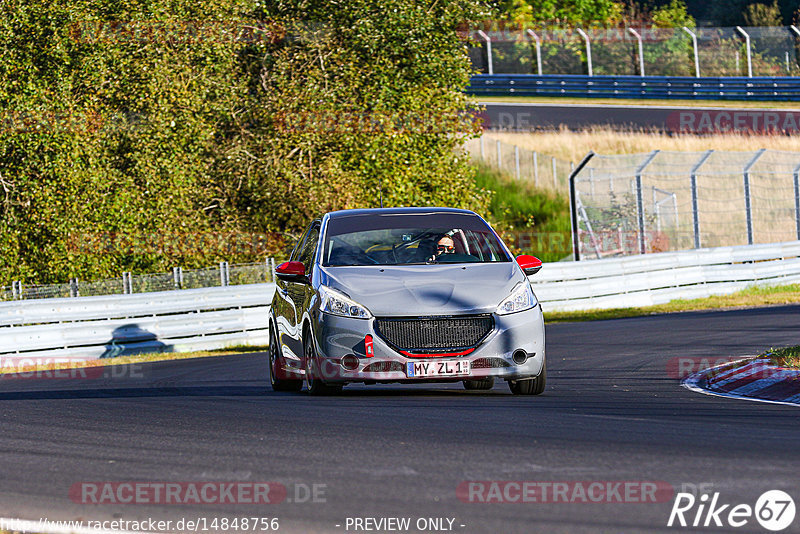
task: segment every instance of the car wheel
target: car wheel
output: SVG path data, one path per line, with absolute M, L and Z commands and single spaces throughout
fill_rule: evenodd
M 487 377 L 482 379 L 476 380 L 464 380 L 463 384 L 466 390 L 489 390 L 493 388 L 494 384 L 494 377 Z
M 511 392 L 516 395 L 539 395 L 544 391 L 546 384 L 546 363 L 538 376 L 533 378 L 520 380 L 513 380 L 508 382 Z
M 299 391 L 302 387 L 304 381 L 297 379 L 280 379 L 277 372 L 279 367 L 280 359 L 280 353 L 278 345 L 276 333 L 274 328 L 270 328 L 269 359 L 269 373 L 270 383 L 273 391 L 280 392 L 290 391 L 295 392 Z
M 315 348 L 309 332 L 304 337 L 305 367 L 305 381 L 307 390 L 310 395 L 331 395 L 341 392 L 343 386 L 339 385 L 332 385 L 324 383 L 318 372 L 318 362 Z

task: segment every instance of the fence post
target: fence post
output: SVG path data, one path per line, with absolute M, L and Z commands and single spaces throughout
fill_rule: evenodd
M 498 170 L 502 170 L 501 148 L 501 142 L 498 140 L 496 140 L 496 148 L 497 162 L 497 166 Z
M 646 167 L 650 164 L 660 151 L 658 150 L 654 150 L 637 169 L 635 182 L 637 202 L 637 214 L 639 234 L 638 238 L 640 253 L 646 255 L 645 225 L 644 218 L 644 207 L 642 181 L 642 175 Z
M 800 164 L 794 168 L 793 174 L 795 205 L 795 213 L 796 225 L 797 239 L 800 240 Z
M 478 33 L 486 42 L 488 73 L 489 75 L 493 75 L 493 68 L 492 49 L 491 40 L 487 34 L 483 31 L 479 29 Z
M 533 154 L 533 169 L 534 183 L 537 188 L 539 183 L 538 160 L 538 155 L 536 151 L 534 151 Z
M 532 29 L 528 29 L 527 32 L 535 41 L 536 52 L 537 64 L 537 69 L 538 75 L 542 75 L 541 45 L 540 39 L 536 33 Z
M 20 281 L 12 281 L 12 299 L 15 300 L 21 300 L 22 298 L 22 285 Z
M 692 167 L 690 176 L 691 184 L 692 212 L 693 218 L 694 246 L 695 250 L 701 248 L 699 221 L 698 196 L 697 189 L 697 173 L 701 167 L 713 153 L 713 150 L 707 150 L 696 164 Z
M 752 63 L 750 42 L 750 38 L 749 34 L 745 32 L 743 28 L 739 26 L 736 26 L 736 30 L 745 37 L 746 50 L 748 73 L 748 77 L 752 78 L 753 75 L 752 70 Z
M 558 190 L 557 189 L 557 163 L 555 157 L 551 157 L 552 168 L 553 182 L 554 189 Z
M 576 30 L 579 34 L 585 41 L 587 56 L 588 75 L 593 76 L 592 60 L 591 49 L 591 45 L 589 37 L 583 29 L 577 28 Z
M 643 45 L 642 38 L 639 32 L 632 28 L 628 28 L 628 31 L 636 37 L 638 44 L 639 65 L 640 69 L 640 76 L 643 77 L 645 76 L 645 71 L 643 53 Z
M 69 282 L 70 290 L 70 296 L 73 297 L 80 297 L 79 293 L 78 280 L 77 278 L 70 278 Z
M 222 260 L 219 264 L 220 277 L 221 287 L 225 287 L 229 285 L 229 281 L 228 262 Z
M 132 294 L 132 281 L 130 272 L 122 272 L 123 286 L 123 294 Z
M 693 50 L 695 69 L 695 75 L 698 79 L 700 76 L 699 58 L 698 51 L 697 38 L 696 34 L 687 27 L 684 26 L 682 29 L 689 34 L 692 39 L 693 43 Z
M 275 275 L 276 268 L 275 261 L 273 257 L 271 257 L 269 261 L 270 261 L 272 278 L 272 280 L 273 284 L 276 280 L 276 273 Z
M 520 170 L 520 164 L 519 147 L 515 145 L 514 149 L 515 157 L 515 165 L 516 179 L 519 180 L 521 179 Z
M 578 222 L 577 198 L 575 186 L 575 180 L 577 176 L 589 162 L 595 154 L 593 151 L 590 151 L 581 161 L 575 169 L 570 174 L 568 181 L 569 190 L 571 230 L 572 234 L 572 244 L 574 261 L 580 261 L 579 223 Z
M 182 267 L 173 267 L 173 273 L 174 289 L 183 289 L 183 276 Z
M 482 134 L 479 139 L 480 153 L 480 155 L 481 161 L 485 161 L 485 154 L 484 137 Z
M 760 149 L 752 159 L 748 162 L 743 171 L 744 189 L 745 203 L 747 226 L 748 244 L 752 245 L 754 241 L 753 236 L 752 213 L 751 199 L 750 182 L 750 170 L 767 149 Z

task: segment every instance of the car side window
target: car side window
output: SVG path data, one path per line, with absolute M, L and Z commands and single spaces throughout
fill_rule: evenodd
M 313 267 L 314 257 L 320 235 L 320 228 L 319 224 L 314 224 L 308 231 L 299 253 L 297 260 L 303 263 L 306 267 L 306 270 L 309 275 Z

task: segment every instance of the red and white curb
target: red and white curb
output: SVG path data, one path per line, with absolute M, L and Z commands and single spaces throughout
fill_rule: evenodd
M 800 406 L 800 370 L 774 366 L 766 357 L 734 361 L 704 370 L 685 379 L 682 384 L 689 389 L 701 393 L 725 397 L 796 406 Z

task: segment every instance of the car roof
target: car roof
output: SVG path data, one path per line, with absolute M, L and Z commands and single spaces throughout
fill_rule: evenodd
M 341 210 L 327 213 L 327 216 L 332 219 L 354 216 L 369 215 L 386 215 L 407 214 L 411 215 L 416 214 L 451 214 L 478 215 L 474 212 L 469 210 L 463 209 L 440 207 L 404 207 L 400 208 L 378 208 Z

